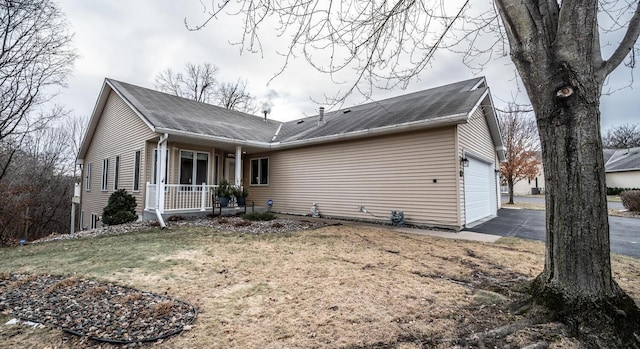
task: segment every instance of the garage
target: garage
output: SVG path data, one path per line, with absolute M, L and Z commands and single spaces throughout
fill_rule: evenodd
M 467 225 L 471 223 L 496 214 L 495 191 L 494 167 L 491 163 L 469 156 L 468 157 L 468 167 L 464 167 L 465 213 L 465 222 Z

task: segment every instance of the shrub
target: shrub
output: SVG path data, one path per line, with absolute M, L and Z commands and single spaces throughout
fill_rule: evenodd
M 137 220 L 138 217 L 135 211 L 136 205 L 136 198 L 127 193 L 125 189 L 121 189 L 111 194 L 108 201 L 108 205 L 104 208 L 102 220 L 104 224 L 111 225 L 116 225 L 131 222 Z
M 630 211 L 640 212 L 640 190 L 633 190 L 629 191 L 621 192 L 621 198 L 623 206 Z
M 248 220 L 257 221 L 269 221 L 275 219 L 276 219 L 276 215 L 272 213 L 268 212 L 254 212 L 247 214 L 243 215 L 243 218 Z
M 640 190 L 639 188 L 627 188 L 611 187 L 607 187 L 607 195 L 619 195 L 623 192 L 633 190 Z

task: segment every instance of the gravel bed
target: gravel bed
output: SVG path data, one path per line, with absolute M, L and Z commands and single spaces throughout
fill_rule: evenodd
M 301 219 L 278 218 L 270 221 L 251 221 L 238 217 L 233 216 L 212 218 L 210 217 L 203 217 L 193 218 L 178 216 L 173 216 L 166 220 L 167 229 L 173 229 L 181 227 L 207 227 L 221 230 L 255 234 L 274 233 L 279 233 L 319 228 L 327 224 L 320 221 Z M 51 235 L 38 240 L 32 241 L 29 243 L 38 243 L 62 240 L 96 237 L 106 235 L 118 235 L 141 231 L 159 227 L 158 223 L 154 221 L 148 221 L 146 222 L 136 222 L 112 226 L 108 226 L 91 230 L 77 232 L 73 234 L 61 234 Z
M 52 325 L 74 334 L 96 340 L 114 343 L 130 343 L 152 341 L 174 335 L 190 327 L 197 315 L 195 307 L 184 302 L 168 297 L 108 283 L 69 277 L 46 275 L 0 274 L 0 312 L 7 313 L 24 320 Z

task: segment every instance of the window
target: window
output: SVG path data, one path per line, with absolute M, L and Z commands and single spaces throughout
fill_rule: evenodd
M 153 163 L 152 174 L 152 184 L 157 184 L 157 177 L 158 155 L 158 149 L 154 149 Z M 164 175 L 165 183 L 165 185 L 168 177 L 168 173 L 169 153 L 167 149 L 165 155 L 165 171 Z
M 92 213 L 91 216 L 91 222 L 90 229 L 96 229 L 97 227 L 97 223 L 99 219 L 99 216 L 96 214 Z
M 268 158 L 261 158 L 257 159 L 251 159 L 251 185 L 268 185 Z
M 214 158 L 214 184 L 219 184 L 219 157 L 216 153 L 215 155 Z
M 139 191 L 140 179 L 140 168 L 141 152 L 142 151 L 139 150 L 135 151 L 134 164 L 134 170 L 133 187 L 133 191 Z
M 114 191 L 118 190 L 119 175 L 120 165 L 120 156 L 116 156 L 115 158 L 114 175 Z
M 108 158 L 103 160 L 102 177 L 102 191 L 107 191 L 108 189 L 108 176 L 109 164 L 109 160 Z
M 186 185 L 200 185 L 203 183 L 208 183 L 209 155 L 208 153 L 204 153 L 191 151 L 180 151 L 180 171 L 179 184 Z
M 91 163 L 87 163 L 85 170 L 85 189 L 86 191 L 90 191 L 91 189 L 91 171 L 92 165 Z

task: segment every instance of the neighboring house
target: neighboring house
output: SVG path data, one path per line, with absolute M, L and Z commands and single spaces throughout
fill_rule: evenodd
M 544 169 L 542 165 L 541 158 L 541 152 L 538 151 L 536 155 L 540 162 L 538 166 L 537 165 L 538 170 L 536 175 L 534 178 L 521 180 L 514 184 L 514 195 L 528 195 L 543 194 L 545 186 L 544 173 Z M 508 189 L 506 192 L 508 193 Z
M 607 187 L 612 188 L 640 188 L 640 147 L 635 148 L 621 149 L 604 149 L 604 156 L 606 179 Z
M 84 227 L 95 227 L 110 194 L 116 189 L 125 189 L 137 198 L 137 213 L 146 219 L 190 212 L 211 212 L 211 191 L 223 177 L 238 185 L 248 186 L 251 200 L 264 208 L 268 199 L 273 201 L 272 211 L 301 215 L 309 214 L 314 203 L 322 216 L 388 222 L 392 210 L 402 210 L 407 224 L 458 229 L 495 215 L 500 206 L 498 162 L 504 161 L 504 150 L 490 94 L 484 78 L 477 78 L 384 100 L 325 113 L 284 123 L 186 99 L 109 79 L 104 82 L 79 153 L 78 162 L 82 167 L 81 213 Z M 363 205 L 367 212 L 360 212 Z

